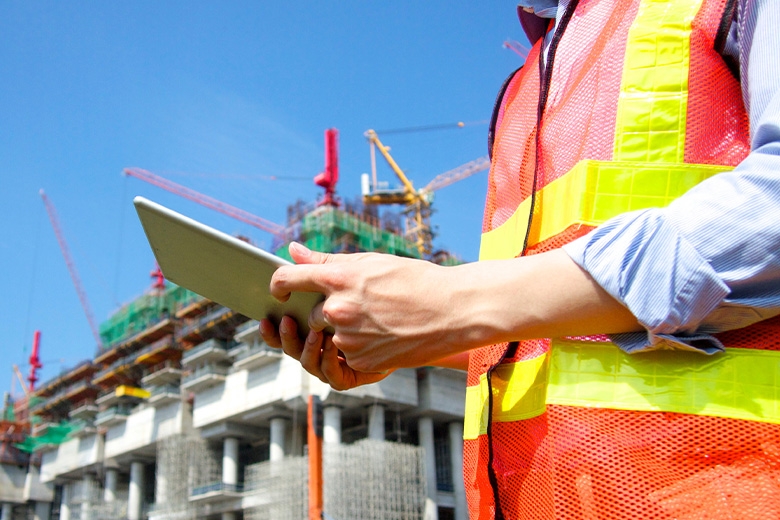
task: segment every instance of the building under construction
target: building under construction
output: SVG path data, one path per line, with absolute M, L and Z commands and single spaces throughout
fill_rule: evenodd
M 307 399 L 314 394 L 322 401 L 324 516 L 333 520 L 467 518 L 462 476 L 462 444 L 465 373 L 434 367 L 398 370 L 381 382 L 338 393 L 304 371 L 298 362 L 265 345 L 258 334 L 258 323 L 178 286 L 157 284 L 137 299 L 123 306 L 100 327 L 101 346 L 94 356 L 40 386 L 24 400 L 4 403 L 0 482 L 2 520 L 58 518 L 62 520 L 91 519 L 299 519 L 307 517 Z M 294 239 L 316 250 L 336 252 L 377 251 L 418 258 L 422 252 L 398 228 L 398 219 L 361 205 L 297 204 L 290 207 L 284 240 L 277 243 L 279 254 L 286 252 L 285 243 Z

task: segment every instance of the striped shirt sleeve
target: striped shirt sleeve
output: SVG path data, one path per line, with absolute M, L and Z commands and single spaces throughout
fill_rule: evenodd
M 751 125 L 751 153 L 738 167 L 705 181 L 665 208 L 624 214 L 607 222 L 588 235 L 566 246 L 564 250 L 606 290 L 629 309 L 646 329 L 643 333 L 614 335 L 612 340 L 627 352 L 671 348 L 713 353 L 724 348 L 711 334 L 734 329 L 780 314 L 780 79 L 780 3 L 776 0 L 741 0 L 732 44 L 738 53 L 743 94 Z

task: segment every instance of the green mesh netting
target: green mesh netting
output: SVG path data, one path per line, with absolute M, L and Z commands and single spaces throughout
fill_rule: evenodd
M 27 453 L 33 453 L 45 446 L 52 445 L 59 445 L 69 438 L 72 434 L 84 427 L 85 423 L 81 421 L 64 421 L 58 424 L 49 425 L 42 434 L 35 436 L 28 436 L 22 443 L 14 444 L 18 449 Z
M 124 340 L 142 331 L 174 314 L 177 310 L 202 297 L 184 288 L 172 284 L 161 294 L 145 294 L 124 305 L 99 327 L 103 348 L 110 348 Z
M 299 238 L 307 248 L 317 251 L 335 253 L 343 253 L 363 251 L 374 251 L 415 258 L 420 258 L 420 254 L 415 245 L 394 232 L 381 228 L 364 221 L 349 213 L 330 207 L 322 207 L 305 215 L 302 220 Z M 275 251 L 278 256 L 290 260 L 286 244 Z

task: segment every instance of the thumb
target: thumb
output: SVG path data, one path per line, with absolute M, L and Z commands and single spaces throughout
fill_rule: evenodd
M 328 260 L 329 254 L 313 251 L 298 242 L 291 242 L 288 249 L 292 259 L 296 264 L 325 264 Z

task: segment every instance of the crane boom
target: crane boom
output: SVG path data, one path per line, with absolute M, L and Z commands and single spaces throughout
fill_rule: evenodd
M 450 185 L 489 168 L 491 163 L 488 156 L 484 156 L 453 169 L 438 175 L 425 186 L 421 191 L 432 192 Z
M 278 237 L 283 237 L 285 228 L 277 223 L 272 222 L 203 194 L 142 169 L 138 168 L 124 168 L 124 174 L 136 178 L 197 203 L 267 232 Z
M 57 240 L 66 263 L 67 267 L 81 304 L 98 347 L 102 347 L 102 343 L 96 322 L 80 279 L 70 253 L 68 246 L 61 229 L 55 208 L 46 195 L 42 188 L 39 193 L 43 201 Z

